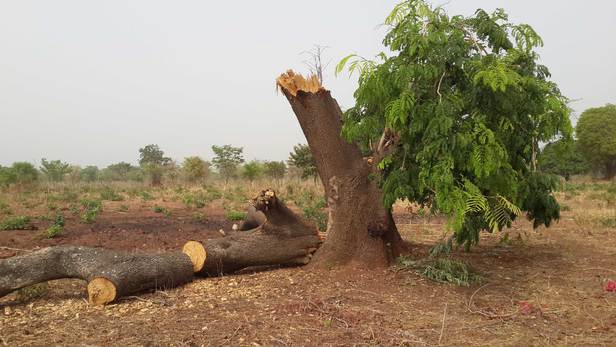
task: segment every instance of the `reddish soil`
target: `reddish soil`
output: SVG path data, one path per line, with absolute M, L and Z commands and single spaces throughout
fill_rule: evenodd
M 126 298 L 107 307 L 90 307 L 86 301 L 84 281 L 72 280 L 53 281 L 41 297 L 24 300 L 14 293 L 0 300 L 0 345 L 33 345 L 228 346 L 341 346 L 376 345 L 393 346 L 440 345 L 614 345 L 616 341 L 616 294 L 603 289 L 607 280 L 616 278 L 616 233 L 614 229 L 586 230 L 575 225 L 567 212 L 563 219 L 552 228 L 533 231 L 527 222 L 516 223 L 510 232 L 510 242 L 500 242 L 500 235 L 483 235 L 480 245 L 469 252 L 457 251 L 454 256 L 466 260 L 484 276 L 484 282 L 468 288 L 432 282 L 412 272 L 393 268 L 369 272 L 347 268 L 321 272 L 290 268 L 198 280 L 183 287 Z M 186 240 L 220 236 L 217 229 L 229 230 L 233 223 L 224 220 L 220 209 L 208 209 L 205 223 L 192 220 L 192 211 L 169 204 L 170 218 L 153 212 L 149 207 L 131 206 L 128 213 L 114 212 L 113 206 L 107 206 L 94 225 L 86 225 L 68 218 L 66 232 L 56 239 L 42 240 L 36 237 L 37 231 L 0 231 L 0 255 L 5 257 L 24 252 L 7 249 L 29 249 L 57 244 L 103 245 L 111 248 L 157 250 L 178 249 Z M 414 241 L 413 258 L 423 257 L 441 234 L 442 221 L 411 218 L 403 211 L 398 211 L 397 219 L 404 238 Z M 48 223 L 36 223 L 43 230 Z

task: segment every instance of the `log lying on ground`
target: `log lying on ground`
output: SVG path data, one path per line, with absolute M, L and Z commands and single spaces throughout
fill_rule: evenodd
M 233 233 L 223 238 L 200 241 L 190 241 L 184 245 L 183 251 L 158 254 L 148 254 L 78 246 L 54 246 L 24 255 L 0 260 L 0 297 L 18 289 L 38 283 L 61 278 L 78 278 L 87 281 L 89 301 L 93 304 L 105 304 L 127 295 L 147 290 L 172 288 L 191 281 L 194 274 L 217 276 L 253 266 L 284 265 L 300 265 L 308 263 L 313 253 L 321 243 L 316 227 L 300 218 L 282 203 L 271 190 L 264 190 L 253 199 L 253 206 L 248 212 L 247 223 L 261 223 L 251 230 Z
M 104 304 L 113 301 L 119 297 L 151 289 L 162 289 L 171 288 L 191 281 L 193 277 L 193 264 L 186 254 L 179 252 L 175 252 L 159 254 L 147 254 L 118 251 L 99 248 L 76 246 L 56 246 L 42 249 L 29 254 L 5 259 L 0 261 L 0 297 L 15 290 L 38 283 L 61 278 L 79 278 L 88 282 L 88 296 L 91 304 Z
M 264 190 L 253 201 L 253 207 L 248 212 L 247 221 L 262 221 L 261 225 L 251 230 L 238 232 L 223 238 L 198 241 L 189 241 L 184 247 L 183 251 L 190 256 L 195 264 L 195 272 L 201 275 L 215 276 L 230 273 L 247 267 L 256 266 L 281 265 L 303 265 L 308 263 L 321 242 L 316 226 L 305 221 L 290 210 L 283 202 L 278 199 L 272 190 Z

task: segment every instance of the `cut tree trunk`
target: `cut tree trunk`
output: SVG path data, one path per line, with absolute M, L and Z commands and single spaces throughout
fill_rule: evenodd
M 342 113 L 335 99 L 331 97 L 330 92 L 322 87 L 316 77 L 305 79 L 291 70 L 277 78 L 277 84 L 288 100 L 300 124 L 316 162 L 317 170 L 325 189 L 329 210 L 329 217 L 326 240 L 316 253 L 311 265 L 328 268 L 335 265 L 354 264 L 370 267 L 386 266 L 401 252 L 402 241 L 392 217 L 391 211 L 382 205 L 382 192 L 368 176 L 375 170 L 370 160 L 365 159 L 356 145 L 347 142 L 341 137 L 342 123 Z
M 89 301 L 93 304 L 105 304 L 127 295 L 147 290 L 172 288 L 191 281 L 194 274 L 216 276 L 255 266 L 290 265 L 302 265 L 307 263 L 321 243 L 316 226 L 305 221 L 285 206 L 272 190 L 264 190 L 254 198 L 247 220 L 251 223 L 260 223 L 254 229 L 233 233 L 226 237 L 201 241 L 190 241 L 185 244 L 182 252 L 173 252 L 158 254 L 147 254 L 77 246 L 57 246 L 45 248 L 25 255 L 0 260 L 0 297 L 18 289 L 38 283 L 61 278 L 78 278 L 87 281 Z
M 308 263 L 321 242 L 316 226 L 302 219 L 289 209 L 283 202 L 278 199 L 272 190 L 264 190 L 253 201 L 253 205 L 248 211 L 247 217 L 242 227 L 251 226 L 260 223 L 256 228 L 246 231 L 241 231 L 231 234 L 225 238 L 200 241 L 189 241 L 184 247 L 184 252 L 190 256 L 194 263 L 200 263 L 200 259 L 205 259 L 203 267 L 195 268 L 197 274 L 212 276 L 227 274 L 247 267 L 258 266 L 283 265 L 303 265 Z
M 146 290 L 171 288 L 191 281 L 193 277 L 193 265 L 190 258 L 185 254 L 178 252 L 159 254 L 143 254 L 118 251 L 99 248 L 76 246 L 56 246 L 42 249 L 33 253 L 9 258 L 0 261 L 0 297 L 18 289 L 38 283 L 61 278 L 79 278 L 88 282 L 88 291 L 89 301 L 94 304 L 105 304 L 123 296 Z

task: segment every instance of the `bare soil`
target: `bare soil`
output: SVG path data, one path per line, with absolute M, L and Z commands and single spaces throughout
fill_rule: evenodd
M 550 228 L 534 230 L 526 221 L 517 222 L 509 231 L 509 240 L 503 243 L 502 235 L 484 234 L 480 244 L 469 252 L 456 251 L 454 256 L 470 263 L 484 278 L 484 282 L 468 288 L 432 282 L 413 272 L 392 268 L 376 271 L 365 271 L 349 268 L 317 272 L 299 268 L 272 269 L 216 278 L 205 278 L 176 289 L 142 294 L 101 308 L 87 305 L 84 282 L 73 280 L 52 281 L 41 297 L 28 299 L 12 294 L 0 300 L 0 344 L 8 346 L 87 345 L 152 346 L 343 346 L 483 345 L 516 346 L 541 345 L 615 345 L 616 341 L 616 293 L 605 291 L 607 279 L 616 279 L 616 229 L 581 228 L 572 220 L 572 212 L 565 212 L 561 221 Z M 155 251 L 177 249 L 187 240 L 221 236 L 219 229 L 230 230 L 233 222 L 225 221 L 222 208 L 213 207 L 206 210 L 207 220 L 197 222 L 183 205 L 167 203 L 171 216 L 154 213 L 149 205 L 130 203 L 129 212 L 118 212 L 119 203 L 106 202 L 104 211 L 93 225 L 84 224 L 68 216 L 65 233 L 54 239 L 40 239 L 37 230 L 0 232 L 0 257 L 5 258 L 39 247 L 61 244 L 74 244 Z M 403 237 L 415 243 L 410 257 L 421 259 L 442 235 L 442 220 L 417 218 L 399 207 L 394 214 Z M 36 222 L 38 229 L 45 229 L 48 223 Z

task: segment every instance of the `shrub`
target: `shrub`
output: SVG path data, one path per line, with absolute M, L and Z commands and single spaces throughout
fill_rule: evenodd
M 41 170 L 50 181 L 57 182 L 62 181 L 65 175 L 71 172 L 70 164 L 57 160 L 47 161 L 44 157 L 41 161 Z
M 207 218 L 205 214 L 203 212 L 197 211 L 198 212 L 194 212 L 192 216 L 192 219 L 198 222 L 203 222 L 207 220 Z
M 46 231 L 44 235 L 47 238 L 53 238 L 63 232 L 65 224 L 65 222 L 64 218 L 62 214 L 57 214 L 54 222 Z
M 31 229 L 30 221 L 30 217 L 26 216 L 15 216 L 17 217 L 6 218 L 0 225 L 0 230 L 4 231 L 7 230 L 24 230 Z
M 85 223 L 89 224 L 94 222 L 99 214 L 102 210 L 102 205 L 101 201 L 95 200 L 83 200 L 82 202 L 83 212 L 81 216 L 81 220 Z
M 16 162 L 12 164 L 11 169 L 12 175 L 14 176 L 14 180 L 9 183 L 26 184 L 30 184 L 35 183 L 38 179 L 38 172 L 36 168 L 31 164 L 27 162 Z

